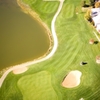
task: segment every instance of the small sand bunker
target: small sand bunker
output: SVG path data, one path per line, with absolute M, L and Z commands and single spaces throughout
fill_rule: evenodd
M 100 64 L 100 55 L 99 55 L 97 56 L 96 57 L 96 63 Z
M 13 73 L 16 74 L 20 74 L 28 70 L 28 68 L 27 67 L 23 67 L 21 68 L 20 68 L 13 70 Z
M 62 83 L 62 86 L 68 88 L 72 88 L 78 86 L 80 84 L 80 80 L 82 73 L 80 71 L 76 70 L 74 71 L 69 72 L 69 73 L 65 78 Z

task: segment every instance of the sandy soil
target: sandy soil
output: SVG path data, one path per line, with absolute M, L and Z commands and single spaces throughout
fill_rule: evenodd
M 62 83 L 62 86 L 68 88 L 72 88 L 78 86 L 80 84 L 80 80 L 82 73 L 80 71 L 76 70 L 74 71 L 69 72 L 69 73 L 65 78 Z
M 23 68 L 18 68 L 12 71 L 14 74 L 20 74 L 28 70 L 28 68 L 26 67 L 21 67 Z

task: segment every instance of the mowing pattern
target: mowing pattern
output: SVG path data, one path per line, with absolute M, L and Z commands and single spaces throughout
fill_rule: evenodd
M 51 21 L 58 7 L 59 3 L 58 1 L 50 2 L 52 1 L 35 0 L 21 0 L 24 2 L 30 5 L 31 9 L 32 9 L 39 14 L 40 18 L 46 23 L 47 23 L 47 24 L 50 28 L 51 26 L 50 27 Z
M 31 65 L 28 71 L 22 74 L 18 75 L 13 75 L 13 77 L 12 78 L 12 73 L 9 74 L 0 90 L 0 100 L 15 100 L 13 98 L 7 99 L 6 99 L 7 95 L 6 96 L 7 92 L 12 98 L 12 94 L 14 97 L 17 93 L 19 97 L 16 100 L 45 100 L 78 100 L 82 98 L 85 100 L 100 100 L 100 71 L 100 65 L 96 63 L 95 59 L 98 54 L 99 56 L 100 52 L 100 43 L 95 44 L 91 45 L 90 46 L 89 41 L 92 37 L 96 42 L 97 40 L 93 33 L 94 29 L 84 20 L 83 13 L 81 13 L 80 5 L 81 1 L 81 0 L 70 0 L 65 0 L 64 5 L 61 12 L 58 17 L 56 23 L 56 29 L 59 45 L 57 50 L 53 57 L 52 56 L 49 60 L 33 65 Z M 22 0 L 24 1 L 29 4 L 30 4 L 31 8 L 35 10 L 39 15 L 42 19 L 42 20 L 46 22 L 49 27 L 50 23 L 56 10 L 59 3 L 57 2 L 44 2 L 41 0 Z M 82 72 L 81 82 L 79 86 L 76 87 L 71 89 L 65 88 L 61 86 L 61 83 L 66 75 L 73 70 L 78 70 Z M 10 89 L 15 86 L 18 87 L 13 94 L 11 93 Z M 81 61 L 86 61 L 87 63 L 86 65 L 82 66 L 80 64 Z M 16 81 L 15 83 L 13 82 L 14 78 Z M 7 87 L 7 86 L 8 82 L 10 87 Z M 77 9 L 78 15 L 76 12 L 76 7 L 78 10 Z M 23 95 L 23 99 L 21 98 Z M 6 87 L 8 88 L 3 88 Z
M 43 71 L 35 74 L 29 75 L 23 77 L 18 81 L 18 85 L 23 95 L 23 100 L 45 100 L 43 99 L 48 100 L 58 100 L 57 97 L 56 93 L 53 88 L 51 82 L 51 77 L 50 73 L 46 72 L 47 71 Z

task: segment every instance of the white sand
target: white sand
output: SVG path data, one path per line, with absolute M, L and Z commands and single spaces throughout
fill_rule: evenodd
M 23 68 L 18 68 L 14 70 L 13 71 L 14 74 L 19 74 L 23 73 L 29 69 L 26 67 L 21 67 Z
M 96 63 L 100 64 L 100 55 L 99 55 L 97 56 L 96 57 Z
M 68 88 L 72 88 L 78 86 L 80 84 L 80 80 L 82 73 L 80 71 L 76 70 L 74 71 L 69 72 L 69 74 L 67 75 L 62 83 L 62 86 Z

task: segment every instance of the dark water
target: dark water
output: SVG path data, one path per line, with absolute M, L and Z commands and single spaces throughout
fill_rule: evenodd
M 46 33 L 44 28 L 36 21 L 29 15 L 26 14 L 22 12 L 21 8 L 18 6 L 16 0 L 0 0 L 0 70 L 1 70 L 9 66 L 15 65 L 23 62 L 32 60 L 41 56 L 46 52 L 49 47 L 49 39 L 47 33 Z

